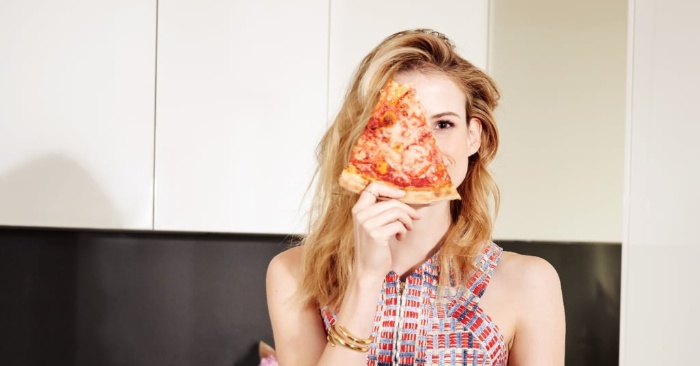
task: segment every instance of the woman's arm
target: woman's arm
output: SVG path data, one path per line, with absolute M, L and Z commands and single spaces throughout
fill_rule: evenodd
M 563 366 L 565 362 L 565 316 L 560 281 L 556 270 L 546 261 L 538 257 L 526 256 L 518 256 L 515 270 L 519 274 L 516 285 L 511 287 L 517 294 L 519 308 L 512 347 L 510 352 L 509 365 L 516 366 Z
M 301 262 L 301 247 L 295 247 L 277 255 L 269 264 L 266 280 L 267 303 L 273 331 L 277 358 L 279 365 L 315 365 L 320 358 L 326 344 L 325 334 L 318 309 L 313 309 L 297 300 L 295 295 L 299 286 L 299 266 Z
M 366 365 L 366 353 L 357 351 L 338 345 L 334 347 L 327 342 L 324 328 L 319 309 L 303 303 L 294 297 L 299 287 L 299 269 L 302 247 L 296 247 L 277 255 L 269 264 L 266 281 L 268 307 L 273 331 L 278 362 L 280 366 L 339 365 Z M 338 323 L 359 336 L 366 337 L 371 334 L 377 302 L 382 284 L 367 281 L 363 284 L 358 283 L 350 284 L 337 319 Z
M 399 198 L 404 192 L 373 182 L 360 196 L 352 212 L 354 224 L 355 252 L 354 266 L 336 319 L 337 323 L 359 338 L 368 338 L 372 331 L 376 309 L 384 279 L 391 266 L 391 259 L 388 242 L 392 237 L 402 238 L 412 227 L 412 221 L 419 218 L 417 212 L 409 206 L 391 198 Z M 358 366 L 366 364 L 366 353 L 350 349 L 339 344 L 333 347 L 327 340 L 319 309 L 299 301 L 296 296 L 301 278 L 300 268 L 302 247 L 296 247 L 277 255 L 269 264 L 266 283 L 268 305 L 273 331 L 278 361 L 281 366 L 313 365 Z M 379 201 L 376 196 L 386 197 L 390 200 Z

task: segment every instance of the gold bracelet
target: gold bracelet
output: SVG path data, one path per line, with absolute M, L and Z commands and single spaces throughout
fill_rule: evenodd
M 363 346 L 351 343 L 344 339 L 339 336 L 337 332 L 333 329 L 331 329 L 331 333 L 334 340 L 342 345 L 353 350 L 363 352 L 367 352 L 369 348 L 368 346 Z
M 353 335 L 347 331 L 347 329 L 342 326 L 338 324 L 337 324 L 332 327 L 337 327 L 337 328 L 344 337 L 355 343 L 357 343 L 363 345 L 367 345 L 371 344 L 371 338 L 363 339 L 358 338 Z
M 332 346 L 336 346 L 336 343 L 353 350 L 363 352 L 367 352 L 369 348 L 367 345 L 363 346 L 351 343 L 341 337 L 335 330 L 333 325 L 328 331 L 327 339 Z

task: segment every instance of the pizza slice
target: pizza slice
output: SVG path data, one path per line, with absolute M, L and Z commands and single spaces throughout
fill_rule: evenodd
M 380 99 L 372 114 L 364 131 L 351 152 L 350 160 L 340 177 L 339 182 L 341 186 L 358 194 L 373 180 L 405 190 L 406 194 L 399 200 L 411 204 L 426 204 L 443 200 L 459 199 L 460 196 L 452 183 L 433 135 L 431 126 L 427 123 L 425 113 L 416 96 L 415 88 L 390 81 L 380 93 Z

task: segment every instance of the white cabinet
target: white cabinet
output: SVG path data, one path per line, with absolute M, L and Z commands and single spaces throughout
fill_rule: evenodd
M 153 151 L 156 1 L 118 0 L 89 1 L 3 0 L 0 4 L 0 174 L 0 225 L 29 226 L 152 229 Z
M 303 197 L 313 173 L 315 147 L 326 124 L 327 99 L 329 3 L 323 0 L 273 1 L 208 0 L 204 1 L 165 0 L 159 2 L 158 58 L 156 139 L 155 230 L 261 233 L 288 233 L 301 232 L 304 210 Z
M 329 118 L 332 119 L 339 109 L 353 73 L 364 56 L 386 37 L 398 31 L 416 28 L 429 28 L 447 35 L 455 44 L 460 54 L 481 68 L 486 68 L 488 51 L 488 1 L 478 0 L 442 0 L 438 1 L 400 0 L 373 1 L 369 0 L 331 1 L 330 24 L 329 83 Z

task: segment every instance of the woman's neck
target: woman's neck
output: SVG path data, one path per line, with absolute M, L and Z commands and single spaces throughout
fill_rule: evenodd
M 411 272 L 436 253 L 443 237 L 449 228 L 451 220 L 450 215 L 450 206 L 449 201 L 442 201 L 435 204 L 416 207 L 422 219 L 412 221 L 414 226 L 413 230 L 409 231 L 401 241 L 393 240 L 389 243 L 392 255 L 392 269 L 402 277 Z

